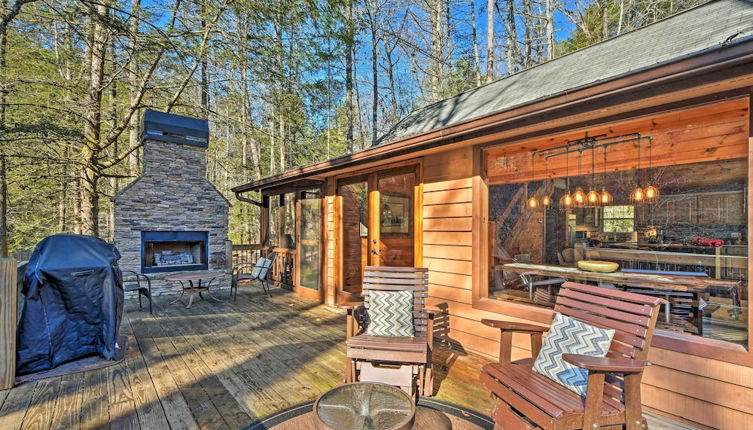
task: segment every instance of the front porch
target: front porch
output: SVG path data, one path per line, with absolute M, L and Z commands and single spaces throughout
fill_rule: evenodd
M 139 310 L 136 300 L 126 302 L 122 331 L 129 338 L 125 361 L 108 368 L 31 382 L 0 393 L 0 428 L 88 429 L 95 428 L 165 429 L 170 428 L 235 429 L 244 427 L 258 418 L 308 400 L 341 383 L 345 356 L 345 317 L 340 310 L 308 300 L 280 288 L 273 289 L 273 299 L 268 299 L 257 287 L 242 286 L 237 301 L 200 302 L 188 311 L 179 305 L 168 305 L 172 297 L 164 296 L 155 298 L 155 317 Z M 488 393 L 479 382 L 479 370 L 487 358 L 440 346 L 434 356 L 436 398 L 487 414 L 492 404 Z M 690 428 L 646 412 L 651 429 Z M 441 324 L 434 333 L 441 337 Z

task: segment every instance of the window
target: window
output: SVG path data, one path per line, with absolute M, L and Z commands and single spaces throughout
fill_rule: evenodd
M 488 189 L 488 286 L 483 296 L 524 306 L 553 307 L 563 279 L 660 297 L 669 301 L 669 309 L 662 307 L 657 329 L 729 342 L 747 347 L 749 302 L 748 275 L 748 185 L 749 169 L 747 132 L 736 131 L 734 126 L 746 131 L 747 114 L 742 114 L 739 121 L 703 119 L 689 125 L 675 123 L 670 126 L 684 130 L 682 134 L 656 127 L 651 129 L 653 160 L 649 169 L 647 159 L 637 160 L 637 142 L 621 143 L 608 147 L 606 163 L 603 148 L 596 148 L 592 158 L 591 148 L 562 155 L 546 158 L 531 153 L 529 148 L 567 147 L 567 142 L 550 138 L 487 149 L 485 158 Z M 579 189 L 585 191 L 606 189 L 613 195 L 613 201 L 607 206 L 563 205 L 561 199 Z M 585 272 L 577 266 L 581 260 L 602 260 L 618 263 L 618 270 L 608 276 Z M 631 201 L 632 191 L 649 183 L 659 189 L 659 198 L 653 203 Z M 723 121 L 725 133 L 715 145 L 724 146 L 725 154 L 710 153 L 707 148 L 713 138 L 703 139 L 714 127 L 714 121 Z M 545 210 L 540 203 L 543 196 L 549 196 L 552 204 Z M 647 156 L 649 143 L 643 141 L 642 156 Z M 528 200 L 533 197 L 539 202 L 532 210 Z M 600 135 L 607 130 L 592 130 L 588 135 Z
M 322 217 L 320 192 L 316 191 L 305 191 L 301 193 L 300 208 L 300 272 L 300 282 L 301 286 L 317 290 L 319 289 L 321 270 L 321 257 L 320 253 L 321 243 L 321 223 Z
M 295 198 L 295 193 L 286 193 L 284 196 L 283 230 L 282 242 L 282 246 L 292 250 L 296 247 L 295 242 L 296 213 Z
M 603 208 L 603 232 L 620 233 L 630 233 L 634 231 L 634 206 L 628 205 L 622 205 L 620 206 L 607 206 Z

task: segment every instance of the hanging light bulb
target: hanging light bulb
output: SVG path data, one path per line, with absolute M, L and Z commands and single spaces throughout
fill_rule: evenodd
M 576 191 L 573 194 L 573 198 L 576 205 L 581 206 L 585 204 L 586 200 L 586 194 L 581 187 L 577 187 Z
M 640 157 L 641 142 L 639 138 L 638 143 L 638 148 L 637 152 L 638 154 L 636 174 L 636 188 L 631 192 L 630 197 L 630 201 L 634 203 L 643 203 L 645 200 L 645 193 L 643 189 L 640 185 L 640 166 L 641 168 Z
M 585 197 L 586 201 L 586 206 L 591 208 L 599 206 L 599 193 L 595 189 L 595 148 L 593 145 L 591 148 L 592 157 L 591 170 L 591 180 L 589 190 Z
M 643 189 L 639 186 L 638 186 L 631 192 L 630 197 L 631 202 L 636 203 L 643 203 L 645 200 L 645 193 Z
M 534 193 L 527 201 L 527 205 L 529 209 L 534 210 L 539 207 L 539 203 L 535 196 L 535 188 Z M 535 152 L 531 154 L 531 183 L 532 185 L 535 178 L 535 164 L 534 162 Z
M 582 187 L 578 186 L 572 196 L 576 206 L 583 206 L 586 201 L 586 194 L 583 190 Z M 579 149 L 578 160 L 578 177 L 582 176 L 581 175 L 581 167 L 582 149 L 583 148 Z
M 591 189 L 586 195 L 586 203 L 588 207 L 594 207 L 598 206 L 600 202 L 600 198 L 599 193 L 595 190 Z
M 599 196 L 599 201 L 602 206 L 607 206 L 612 204 L 613 200 L 613 196 L 604 188 L 603 188 Z
M 599 196 L 599 203 L 603 206 L 607 206 L 612 204 L 613 198 L 612 194 L 607 191 L 606 188 L 607 152 L 606 154 L 607 148 L 608 147 L 604 146 L 604 162 L 602 180 L 602 190 Z
M 569 144 L 567 144 L 565 149 L 566 163 L 566 192 L 560 200 L 560 210 L 566 210 L 572 208 L 574 205 L 574 200 L 570 192 L 569 162 Z
M 568 209 L 572 208 L 573 207 L 575 202 L 574 201 L 573 197 L 568 191 L 560 200 L 560 204 L 563 208 Z
M 548 192 L 549 188 L 548 162 L 548 157 L 544 156 L 545 166 L 545 170 L 544 195 L 541 200 L 541 204 L 546 210 L 551 206 L 552 202 Z
M 644 190 L 645 195 L 645 199 L 647 203 L 652 203 L 656 202 L 659 196 L 659 191 L 657 188 L 650 184 L 650 180 L 646 186 Z M 649 178 L 651 178 L 652 168 L 652 147 L 653 141 L 649 136 Z

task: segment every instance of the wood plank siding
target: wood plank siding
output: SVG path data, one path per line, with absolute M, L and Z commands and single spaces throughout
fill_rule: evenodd
M 423 263 L 430 271 L 429 303 L 447 313 L 447 327 L 440 334 L 468 351 L 495 358 L 499 350 L 498 331 L 480 324 L 482 317 L 517 321 L 521 319 L 479 309 L 473 305 L 473 198 L 474 194 L 473 149 L 467 148 L 432 154 L 424 158 Z M 747 428 L 753 420 L 753 367 L 659 348 L 654 346 L 649 358 L 655 364 L 646 370 L 642 386 L 643 402 L 646 407 L 661 411 L 669 416 L 716 428 Z M 677 164 L 700 158 L 723 159 L 744 156 L 753 144 L 749 131 L 750 116 L 748 99 L 744 98 L 720 104 L 593 128 L 593 134 L 605 133 L 639 132 L 654 136 L 659 143 L 668 140 L 688 150 L 682 153 L 684 158 L 675 160 Z M 529 164 L 505 164 L 489 172 L 489 178 L 496 180 L 530 176 Z M 553 137 L 502 146 L 491 150 L 495 155 L 502 155 L 528 148 L 540 148 L 553 144 Z M 513 356 L 519 358 L 531 355 L 527 337 L 515 335 Z M 610 157 L 610 169 L 617 169 L 631 160 L 627 157 Z M 557 141 L 583 135 L 583 129 L 555 137 Z M 549 168 L 550 176 L 558 176 L 558 166 L 553 163 Z M 657 151 L 654 160 L 665 156 Z M 539 323 L 542 317 L 530 319 Z

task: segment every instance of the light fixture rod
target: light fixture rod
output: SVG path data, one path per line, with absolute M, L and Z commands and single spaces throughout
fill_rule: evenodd
M 534 151 L 534 154 L 542 155 L 544 159 L 548 159 L 552 157 L 563 155 L 573 152 L 581 151 L 589 149 L 604 148 L 618 144 L 634 142 L 638 142 L 645 140 L 652 142 L 652 136 L 642 136 L 637 133 L 611 137 L 610 138 L 598 139 L 590 137 L 583 138 L 578 141 L 570 141 L 566 144 L 551 148 Z M 560 152 L 550 153 L 554 151 Z

